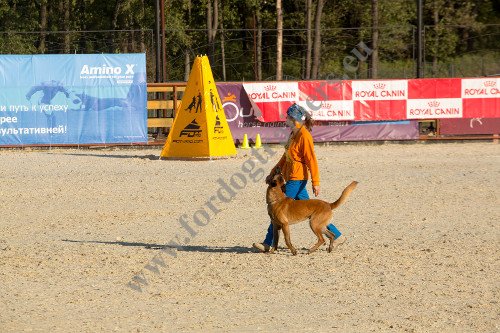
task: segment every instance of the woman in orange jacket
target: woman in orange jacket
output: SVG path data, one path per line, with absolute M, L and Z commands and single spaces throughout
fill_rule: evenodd
M 294 104 L 287 109 L 287 118 L 286 123 L 292 129 L 288 142 L 285 147 L 285 152 L 280 160 L 271 171 L 266 180 L 270 179 L 277 173 L 281 171 L 286 181 L 285 190 L 285 195 L 296 200 L 301 200 L 310 199 L 306 188 L 307 182 L 309 178 L 309 173 L 311 174 L 313 194 L 318 197 L 320 190 L 320 182 L 318 165 L 314 149 L 313 139 L 310 132 L 313 125 L 313 121 L 309 113 L 302 107 L 296 104 Z M 261 243 L 254 243 L 252 246 L 262 252 L 268 252 L 273 240 L 273 227 L 270 223 L 265 240 Z M 327 229 L 334 234 L 334 247 L 335 247 L 345 242 L 346 238 L 333 224 L 328 224 Z

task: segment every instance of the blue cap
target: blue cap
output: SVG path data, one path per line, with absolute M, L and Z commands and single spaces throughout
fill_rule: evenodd
M 287 115 L 291 117 L 300 122 L 304 120 L 306 116 L 307 113 L 305 109 L 299 105 L 298 105 L 294 103 L 294 104 L 290 106 L 287 110 Z

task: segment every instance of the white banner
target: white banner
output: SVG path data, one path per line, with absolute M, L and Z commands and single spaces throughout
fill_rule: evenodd
M 243 85 L 246 92 L 249 97 L 252 101 L 257 103 L 262 102 L 279 102 L 290 101 L 295 102 L 299 100 L 299 91 L 298 82 L 265 82 L 261 83 L 244 83 Z
M 368 81 L 352 80 L 352 100 L 404 100 L 408 98 L 408 80 L 388 80 Z
M 462 98 L 443 98 L 441 99 L 409 99 L 407 102 L 407 119 L 415 119 L 458 118 L 462 117 L 463 113 Z
M 477 79 L 462 79 L 462 98 L 500 98 L 500 78 L 479 78 Z
M 354 104 L 352 100 L 335 100 L 331 101 L 316 101 L 312 102 L 302 101 L 296 103 L 302 106 L 311 113 L 314 120 L 323 121 L 331 120 L 340 121 L 350 121 L 355 119 L 354 110 Z M 317 106 L 313 108 L 308 107 L 311 105 Z

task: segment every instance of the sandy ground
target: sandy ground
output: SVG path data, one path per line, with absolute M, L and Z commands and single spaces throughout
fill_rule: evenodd
M 158 161 L 160 149 L 0 150 L 0 282 L 0 332 L 207 332 L 499 332 L 500 328 L 500 210 L 498 191 L 500 183 L 500 144 L 472 142 L 468 143 L 359 145 L 337 145 L 316 147 L 322 178 L 321 198 L 333 201 L 352 179 L 361 182 L 345 204 L 336 210 L 334 221 L 348 238 L 348 242 L 332 253 L 327 253 L 325 246 L 310 256 L 305 250 L 316 241 L 307 223 L 291 226 L 292 242 L 301 251 L 293 257 L 283 243 L 276 255 L 254 253 L 250 244 L 262 240 L 268 224 L 263 176 L 277 160 L 283 149 L 278 146 L 256 151 L 240 150 L 237 158 L 209 161 Z

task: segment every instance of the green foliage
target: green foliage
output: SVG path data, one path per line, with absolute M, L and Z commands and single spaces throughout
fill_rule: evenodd
M 151 81 L 156 64 L 154 35 L 156 12 L 155 1 L 137 0 L 98 1 L 93 0 L 0 0 L 0 53 L 32 54 L 41 52 L 40 44 L 44 42 L 46 53 L 146 52 Z M 221 80 L 224 60 L 227 80 L 255 80 L 256 70 L 256 13 L 260 13 L 262 32 L 262 78 L 272 78 L 276 71 L 276 0 L 219 0 L 219 23 L 223 23 L 224 29 L 217 32 L 213 49 L 209 48 L 207 33 L 207 3 L 214 0 L 163 0 L 165 4 L 165 19 L 168 79 L 173 80 L 184 80 L 186 54 L 191 61 L 196 54 L 212 54 L 213 76 Z M 490 75 L 500 72 L 500 25 L 500 8 L 498 0 L 426 0 L 424 10 L 425 34 L 424 38 L 425 72 L 426 76 L 467 76 Z M 346 73 L 344 58 L 353 56 L 353 50 L 361 41 L 371 47 L 372 30 L 371 1 L 334 0 L 325 2 L 321 24 L 321 46 L 320 78 L 347 75 L 352 78 L 366 78 L 367 63 L 359 63 L 358 71 Z M 379 0 L 379 76 L 390 78 L 415 76 L 416 2 L 408 0 Z M 282 0 L 284 17 L 283 73 L 285 77 L 299 79 L 304 77 L 307 42 L 305 0 Z M 46 32 L 41 32 L 43 4 L 47 7 Z

